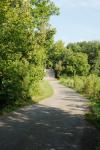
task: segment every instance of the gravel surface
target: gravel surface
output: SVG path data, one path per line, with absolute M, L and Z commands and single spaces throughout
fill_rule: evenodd
M 58 81 L 54 80 L 55 81 L 50 81 L 50 82 L 53 87 L 55 91 L 53 96 L 47 99 L 42 101 L 38 104 L 31 106 L 25 107 L 1 117 L 0 118 L 0 150 L 96 150 L 96 145 L 100 143 L 100 134 L 98 130 L 96 129 L 85 120 L 84 114 L 88 111 L 87 104 L 87 100 L 73 90 L 69 88 L 67 88 L 59 84 Z

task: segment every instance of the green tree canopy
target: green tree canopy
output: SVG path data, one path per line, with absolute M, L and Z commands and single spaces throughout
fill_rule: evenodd
M 44 74 L 44 69 L 46 58 L 45 51 L 45 47 L 47 32 L 50 16 L 54 15 L 58 13 L 58 9 L 55 5 L 54 3 L 49 0 L 32 0 L 34 1 L 26 0 L 1 0 L 0 5 L 0 107 L 4 107 L 5 105 L 10 104 L 17 103 L 17 101 L 24 101 L 30 98 L 38 92 L 39 85 L 39 81 L 43 78 Z

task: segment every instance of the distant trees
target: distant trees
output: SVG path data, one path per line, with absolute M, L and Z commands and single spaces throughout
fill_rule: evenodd
M 84 40 L 84 42 L 72 43 L 68 44 L 67 47 L 68 48 L 72 49 L 74 53 L 75 52 L 79 52 L 86 53 L 88 56 L 88 62 L 90 66 L 90 72 L 92 73 L 94 71 L 95 61 L 99 54 L 100 50 L 100 42 L 96 41 L 85 42 Z
M 54 67 L 56 77 L 59 77 L 60 76 L 63 69 L 63 60 L 62 62 L 63 56 L 65 49 L 65 48 L 64 44 L 61 40 L 57 42 L 53 44 L 53 45 L 49 52 L 49 62 L 51 62 L 53 69 Z
M 78 75 L 82 76 L 83 75 L 87 75 L 89 72 L 90 68 L 90 64 L 88 62 L 88 57 L 87 53 L 83 52 L 82 51 L 80 46 L 76 46 L 76 44 L 70 44 L 67 48 L 65 45 L 62 41 L 57 41 L 59 42 L 56 42 L 53 46 L 51 50 L 51 52 L 49 56 L 49 61 L 51 61 L 51 63 L 55 71 L 56 77 L 60 78 L 59 77 L 60 75 L 65 74 L 72 76 L 74 75 Z
M 91 73 L 95 73 L 99 75 L 100 75 L 100 57 L 99 59 L 100 51 L 100 42 L 95 41 L 87 42 L 69 43 L 66 47 L 65 44 L 61 41 L 59 41 L 54 44 L 53 45 L 51 50 L 50 48 L 49 57 L 49 63 L 52 64 L 52 65 L 55 70 L 56 75 L 57 77 L 63 74 L 72 75 L 70 76 L 77 75 L 86 75 Z M 58 74 L 60 75 L 57 75 Z
M 65 67 L 64 72 L 65 73 L 69 75 L 74 75 L 72 76 L 78 75 L 82 76 L 83 75 L 87 75 L 89 72 L 90 67 L 88 63 L 88 59 L 87 54 L 81 53 L 82 52 L 77 53 L 73 52 L 72 55 L 69 56 L 64 60 L 66 63 Z

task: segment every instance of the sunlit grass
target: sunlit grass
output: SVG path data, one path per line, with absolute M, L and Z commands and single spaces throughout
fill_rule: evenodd
M 53 89 L 49 82 L 45 80 L 44 80 L 40 82 L 40 91 L 38 95 L 34 97 L 33 98 L 33 102 L 39 102 L 41 100 L 51 96 L 53 93 Z

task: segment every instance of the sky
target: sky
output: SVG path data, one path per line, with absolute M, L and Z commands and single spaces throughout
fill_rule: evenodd
M 60 9 L 60 15 L 58 16 L 54 16 L 52 17 L 50 23 L 51 21 L 52 26 L 56 28 L 57 32 L 55 36 L 55 41 L 59 40 L 63 40 L 65 43 L 83 41 L 100 40 L 100 0 L 53 0 L 53 1 Z

